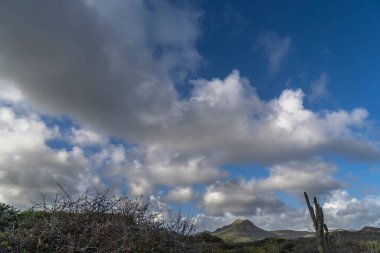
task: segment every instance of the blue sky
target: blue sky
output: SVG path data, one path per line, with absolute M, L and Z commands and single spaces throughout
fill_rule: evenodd
M 379 125 L 380 113 L 377 106 L 380 58 L 380 4 L 376 1 L 320 1 L 316 2 L 242 1 L 127 1 L 39 1 L 32 4 L 13 1 L 0 2 L 0 200 L 24 208 L 43 191 L 52 196 L 59 190 L 55 182 L 59 181 L 74 195 L 88 189 L 104 189 L 110 187 L 116 191 L 150 198 L 154 208 L 161 212 L 180 209 L 198 217 L 200 229 L 214 229 L 240 218 L 246 218 L 266 229 L 304 229 L 310 225 L 302 198 L 304 190 L 319 197 L 323 204 L 328 224 L 333 228 L 358 228 L 368 224 L 380 226 L 380 168 Z
M 368 1 L 361 3 L 354 1 L 328 1 L 316 2 L 294 1 L 291 5 L 285 2 L 263 1 L 225 1 L 217 6 L 213 3 L 206 1 L 204 5 L 206 15 L 204 19 L 204 30 L 199 42 L 199 50 L 205 57 L 208 64 L 202 71 L 202 76 L 213 77 L 213 75 L 221 76 L 232 68 L 237 68 L 254 83 L 260 95 L 270 98 L 275 94 L 279 94 L 285 87 L 300 87 L 306 91 L 310 90 L 310 82 L 318 78 L 323 71 L 329 75 L 330 82 L 328 87 L 335 99 L 329 103 L 323 104 L 323 108 L 350 108 L 361 106 L 369 109 L 376 106 L 376 102 L 367 98 L 368 94 L 374 94 L 378 92 L 378 82 L 380 75 L 377 70 L 379 63 L 378 55 L 380 50 L 378 46 L 380 38 L 379 27 L 379 4 L 375 1 Z M 281 70 L 275 77 L 270 78 L 265 68 L 265 59 L 260 50 L 255 50 L 255 44 L 259 35 L 270 31 L 275 32 L 281 37 L 291 36 L 292 44 Z M 293 81 L 286 86 L 289 77 Z M 376 110 L 370 113 L 376 115 Z

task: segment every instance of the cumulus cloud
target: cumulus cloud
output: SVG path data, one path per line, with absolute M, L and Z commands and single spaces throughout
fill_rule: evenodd
M 272 192 L 262 188 L 255 179 L 247 180 L 241 178 L 229 181 L 219 182 L 209 187 L 208 188 L 203 198 L 202 207 L 208 213 L 212 215 L 221 216 L 230 214 L 237 215 L 259 215 L 262 213 L 279 213 L 284 210 L 285 204 L 279 199 Z
M 283 38 L 279 37 L 276 33 L 271 32 L 267 32 L 259 36 L 257 43 L 258 47 L 263 49 L 268 61 L 268 69 L 271 74 L 274 74 L 278 72 L 280 68 L 283 61 L 287 55 L 292 43 L 291 37 L 287 36 Z
M 137 147 L 124 151 L 125 156 L 119 166 L 113 166 L 114 170 L 118 170 L 112 173 L 120 177 L 125 176 L 125 179 L 129 186 L 131 193 L 136 195 L 153 193 L 156 187 L 162 185 L 174 187 L 181 187 L 196 184 L 208 184 L 224 178 L 226 176 L 226 172 L 211 163 L 204 157 L 193 156 L 189 157 L 184 157 L 177 153 L 172 153 L 157 147 L 153 147 L 145 148 Z
M 197 194 L 195 193 L 191 187 L 176 187 L 170 191 L 165 197 L 166 200 L 169 201 L 174 201 L 180 203 L 185 203 L 190 201 L 194 198 L 195 198 Z
M 355 129 L 362 128 L 364 132 L 368 114 L 366 110 L 357 108 L 350 112 L 342 110 L 336 111 L 313 112 L 303 106 L 304 93 L 300 90 L 284 90 L 279 97 L 268 101 L 261 100 L 245 78 L 241 78 L 238 71 L 234 71 L 223 80 L 219 79 L 195 81 L 195 87 L 189 100 L 177 103 L 177 109 L 167 126 L 170 131 L 160 136 L 159 142 L 169 149 L 184 152 L 207 154 L 207 157 L 223 162 L 228 161 L 238 162 L 245 161 L 255 161 L 270 164 L 285 160 L 291 160 L 307 158 L 327 151 L 332 153 L 364 160 L 378 159 L 379 155 L 378 148 L 372 143 L 355 134 Z M 350 141 L 354 145 L 347 145 Z
M 150 194 L 162 185 L 171 189 L 164 198 L 171 201 L 186 202 L 197 196 L 191 187 L 197 184 L 207 186 L 200 205 L 210 216 L 233 217 L 248 215 L 259 217 L 270 227 L 279 216 L 285 221 L 296 217 L 296 213 L 274 194 L 276 190 L 298 195 L 299 191 L 307 190 L 318 195 L 341 187 L 341 182 L 334 179 L 335 167 L 314 158 L 326 154 L 364 161 L 377 160 L 380 156 L 378 146 L 365 137 L 368 113 L 365 109 L 312 111 L 304 106 L 304 92 L 299 89 L 286 89 L 269 101 L 261 99 L 249 82 L 236 69 L 224 78 L 192 80 L 192 88 L 186 98 L 181 98 L 176 88 L 190 72 L 196 69 L 201 58 L 195 46 L 199 33 L 198 24 L 202 13 L 190 6 L 170 1 L 94 1 L 90 0 L 58 1 L 39 0 L 32 2 L 6 1 L 0 9 L 0 158 L 0 201 L 19 204 L 41 192 L 56 192 L 55 181 L 59 181 L 74 193 L 91 186 L 110 186 L 124 190 L 128 188 L 130 194 Z M 261 36 L 257 42 L 268 58 L 268 69 L 273 74 L 278 72 L 292 44 L 290 37 L 282 37 L 269 33 Z M 269 177 L 262 179 L 242 179 L 226 180 L 227 173 L 220 168 L 226 163 L 240 163 L 253 162 L 269 167 Z M 58 115 L 68 116 L 78 125 L 62 131 L 59 126 L 51 126 L 43 120 L 41 114 L 51 117 Z M 67 148 L 57 149 L 48 144 L 52 139 L 67 142 Z M 321 95 L 326 78 L 322 76 L 314 92 Z M 109 136 L 117 137 L 129 145 L 111 143 Z
M 371 195 L 367 196 L 360 200 L 356 198 L 349 195 L 347 191 L 342 190 L 338 190 L 333 192 L 328 197 L 323 205 L 323 209 L 326 217 L 327 224 L 334 228 L 346 228 L 350 229 L 354 228 L 359 229 L 367 225 L 376 226 L 380 226 L 380 196 Z
M 57 192 L 57 186 L 56 181 L 67 187 L 67 191 L 74 194 L 84 190 L 91 186 L 102 186 L 101 181 L 92 169 L 82 149 L 76 146 L 71 150 L 53 150 L 46 143 L 48 140 L 56 138 L 59 134 L 56 128 L 48 128 L 40 119 L 37 115 L 31 112 L 19 114 L 14 109 L 4 106 L 0 106 L 0 176 L 0 200 L 23 207 L 29 205 L 30 200 L 36 201 L 40 198 L 39 194 L 44 193 L 51 194 Z
M 264 182 L 259 183 L 248 181 L 244 183 L 246 189 L 235 188 L 242 194 L 253 189 L 264 189 L 262 185 L 272 185 L 271 189 L 275 189 L 274 185 L 278 185 L 276 189 L 293 193 L 302 187 L 317 193 L 327 189 L 333 189 L 340 184 L 330 175 L 334 170 L 333 166 L 321 166 L 311 161 L 309 166 L 286 163 L 286 161 L 310 158 L 329 151 L 335 154 L 366 160 L 377 159 L 378 151 L 375 145 L 357 135 L 356 131 L 365 125 L 367 113 L 364 109 L 355 109 L 351 112 L 339 111 L 317 113 L 304 108 L 303 103 L 303 94 L 301 90 L 286 90 L 277 98 L 263 102 L 249 85 L 248 80 L 242 79 L 236 70 L 224 80 L 197 80 L 191 96 L 189 100 L 175 102 L 176 109 L 170 121 L 166 124 L 167 132 L 158 133 L 152 141 L 145 144 L 143 140 L 140 145 L 132 146 L 126 150 L 124 146 L 110 144 L 105 136 L 87 128 L 73 128 L 67 133 L 63 134 L 52 128 L 47 128 L 37 115 L 33 116 L 44 128 L 44 134 L 51 133 L 57 136 L 50 137 L 31 134 L 31 140 L 38 141 L 42 151 L 32 156 L 37 160 L 41 159 L 41 167 L 46 162 L 43 157 L 43 153 L 57 153 L 44 143 L 50 138 L 66 139 L 84 157 L 85 164 L 77 164 L 72 167 L 96 168 L 96 176 L 111 179 L 115 187 L 128 186 L 131 194 L 150 194 L 161 185 L 173 187 L 184 187 L 195 184 L 212 184 L 225 178 L 227 173 L 219 168 L 226 162 L 254 161 L 264 164 L 280 164 L 270 168 L 271 176 Z M 226 186 L 221 183 L 209 187 L 205 196 L 208 196 L 205 207 L 211 213 L 221 215 L 223 211 L 217 211 L 217 205 L 223 206 L 228 197 L 218 198 L 223 189 L 235 189 L 233 182 L 226 182 Z M 246 213 L 253 205 L 271 212 L 273 203 L 281 205 L 280 201 L 271 193 L 262 196 L 244 200 L 239 210 L 231 210 L 226 212 Z M 89 145 L 101 146 L 100 151 L 92 154 L 82 150 Z M 304 183 L 286 180 L 296 174 L 304 176 Z M 12 107 L 8 107 L 4 117 L 12 118 Z M 312 180 L 313 177 L 323 178 L 323 181 Z M 9 141 L 7 147 L 12 146 L 15 141 Z M 286 187 L 281 188 L 282 182 L 286 182 Z M 12 136 L 9 131 L 3 135 Z M 330 177 L 320 177 L 323 173 Z M 39 149 L 33 148 L 34 153 Z M 80 170 L 76 169 L 73 175 Z M 23 148 L 20 144 L 17 148 Z
M 143 147 L 164 147 L 172 158 L 178 153 L 189 161 L 187 167 L 191 168 L 206 156 L 213 166 L 219 166 L 225 162 L 247 161 L 251 160 L 269 164 L 288 159 L 297 159 L 314 156 L 324 150 L 343 156 L 347 155 L 366 160 L 379 158 L 378 148 L 368 141 L 357 136 L 351 128 L 365 125 L 367 111 L 355 108 L 352 112 L 344 111 L 317 113 L 303 107 L 304 93 L 300 90 L 284 90 L 279 97 L 269 101 L 261 100 L 247 80 L 241 77 L 238 71 L 234 71 L 224 79 L 203 80 L 199 79 L 193 81 L 194 87 L 190 92 L 188 99 L 181 99 L 175 87 L 178 78 L 174 73 L 190 71 L 198 62 L 200 57 L 194 45 L 199 34 L 198 23 L 200 12 L 193 8 L 164 1 L 147 2 L 143 1 L 77 1 L 62 1 L 54 2 L 41 0 L 28 5 L 8 0 L 0 11 L 0 76 L 13 82 L 27 100 L 43 112 L 68 116 L 85 128 L 106 136 L 115 136 Z M 270 64 L 274 70 L 278 69 L 291 44 L 290 37 L 281 38 L 269 33 L 259 38 L 259 43 L 268 54 Z
M 311 194 L 319 196 L 342 187 L 342 183 L 332 176 L 336 169 L 334 165 L 327 164 L 317 159 L 309 161 L 294 161 L 283 164 L 276 165 L 270 168 L 268 177 L 261 179 L 253 178 L 249 179 L 240 178 L 228 181 L 219 182 L 207 188 L 206 192 L 203 197 L 202 207 L 210 214 L 222 216 L 227 214 L 236 215 L 249 215 L 256 216 L 260 214 L 265 215 L 269 215 L 275 213 L 284 213 L 288 207 L 274 194 L 277 190 L 303 197 L 303 192 L 306 191 Z
M 31 3 L 23 3 L 12 1 L 3 2 L 0 11 L 0 77 L 12 81 L 22 90 L 27 99 L 41 110 L 50 113 L 68 115 L 80 123 L 84 123 L 94 129 L 135 140 L 155 133 L 156 127 L 166 121 L 166 111 L 170 111 L 177 95 L 174 89 L 174 82 L 181 73 L 194 69 L 200 57 L 194 45 L 198 35 L 197 23 L 200 16 L 198 12 L 185 6 L 178 6 L 165 1 L 69 1 L 59 1 L 55 2 L 41 0 Z
M 269 168 L 270 174 L 267 178 L 261 181 L 261 185 L 269 190 L 280 190 L 294 194 L 303 197 L 303 192 L 305 191 L 314 196 L 320 196 L 336 189 L 343 187 L 343 183 L 334 178 L 334 174 L 337 170 L 336 166 L 332 164 L 323 163 L 320 159 L 313 159 L 315 160 L 301 161 L 293 161 L 273 166 Z

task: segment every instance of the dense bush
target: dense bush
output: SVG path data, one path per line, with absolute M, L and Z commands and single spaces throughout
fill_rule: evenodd
M 8 205 L 4 203 L 0 203 L 0 231 L 4 231 L 3 232 L 10 226 L 11 226 L 17 222 L 20 211 L 12 206 Z
M 87 192 L 75 199 L 66 194 L 57 196 L 51 203 L 47 203 L 44 198 L 30 210 L 18 214 L 17 228 L 6 232 L 7 241 L 6 246 L 14 252 L 141 252 L 188 252 L 193 250 L 191 236 L 194 230 L 194 221 L 189 218 L 185 218 L 180 215 L 171 216 L 166 220 L 161 219 L 159 214 L 152 211 L 148 202 L 140 198 L 130 198 L 126 196 L 113 196 L 108 191 L 91 194 Z

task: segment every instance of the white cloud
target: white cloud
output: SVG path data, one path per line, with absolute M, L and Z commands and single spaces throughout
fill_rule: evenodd
M 10 154 L 20 149 L 23 151 L 33 151 L 37 148 L 43 148 L 45 144 L 45 140 L 52 137 L 56 134 L 54 130 L 45 128 L 46 127 L 42 122 L 38 120 L 38 116 L 34 114 L 28 115 L 28 117 L 24 117 L 16 115 L 15 111 L 9 107 L 2 106 L 0 109 L 0 125 L 1 129 L 0 133 L 1 139 L 0 147 L 0 151 L 4 158 L 8 158 Z
M 366 161 L 380 159 L 379 147 L 365 137 L 368 113 L 365 109 L 314 112 L 303 105 L 304 93 L 299 89 L 286 89 L 272 99 L 266 101 L 260 98 L 247 80 L 236 69 L 224 79 L 193 80 L 194 87 L 186 99 L 181 98 L 175 87 L 188 73 L 196 68 L 201 58 L 195 46 L 199 33 L 198 24 L 201 13 L 195 9 L 168 1 L 57 1 L 40 0 L 32 3 L 7 2 L 0 10 L 0 78 L 7 81 L 0 84 L 0 139 L 0 200 L 19 204 L 41 192 L 56 192 L 55 180 L 62 182 L 74 193 L 93 185 L 104 186 L 107 181 L 120 190 L 128 187 L 130 194 L 149 194 L 162 185 L 172 188 L 166 198 L 183 203 L 195 196 L 191 188 L 195 183 L 208 186 L 201 202 L 205 211 L 214 215 L 266 217 L 267 224 L 273 224 L 278 216 L 284 221 L 297 218 L 273 192 L 279 190 L 295 194 L 304 189 L 318 194 L 340 187 L 340 182 L 334 180 L 334 166 L 310 159 L 327 154 Z M 258 46 L 263 49 L 268 59 L 268 69 L 273 74 L 278 72 L 292 44 L 291 38 L 268 33 L 259 38 Z M 227 173 L 220 168 L 226 163 L 239 163 L 252 162 L 270 167 L 270 176 L 265 179 L 248 179 L 225 180 Z M 67 115 L 79 126 L 64 134 L 58 127 L 49 127 L 34 110 L 51 115 Z M 52 148 L 46 143 L 53 139 L 65 140 L 73 146 L 70 150 Z M 108 136 L 115 136 L 133 145 L 129 148 L 109 142 Z M 315 87 L 315 94 L 323 94 L 327 78 L 322 77 Z M 101 147 L 99 151 L 87 151 L 88 146 Z M 24 109 L 14 105 L 23 102 Z M 302 164 L 300 160 L 309 161 L 309 165 Z
M 249 179 L 240 178 L 228 181 L 219 182 L 209 187 L 203 197 L 202 207 L 210 214 L 217 215 L 224 215 L 228 214 L 235 215 L 250 215 L 255 216 L 260 215 L 270 215 L 274 213 L 283 213 L 288 207 L 275 195 L 275 191 L 287 192 L 303 198 L 303 192 L 306 191 L 310 194 L 318 195 L 319 196 L 328 193 L 328 192 L 342 187 L 342 183 L 332 177 L 336 169 L 334 165 L 326 164 L 319 160 L 310 160 L 312 161 L 295 162 L 295 161 L 273 166 L 269 169 L 270 173 L 268 177 L 259 179 L 255 178 Z
M 325 215 L 326 224 L 333 228 L 346 228 L 350 229 L 354 228 L 359 229 L 365 226 L 380 226 L 380 196 L 372 196 L 374 195 L 367 196 L 360 200 L 354 197 L 351 197 L 346 191 L 342 190 L 338 190 L 333 192 L 325 201 L 323 208 Z
M 267 32 L 258 37 L 257 44 L 258 47 L 263 49 L 268 61 L 268 69 L 271 74 L 274 74 L 278 72 L 280 68 L 283 61 L 287 55 L 291 46 L 292 42 L 291 38 L 288 36 L 283 38 L 279 37 L 276 33 L 271 32 Z
M 184 185 L 200 183 L 205 184 L 203 183 L 213 182 L 224 177 L 226 173 L 211 164 L 206 157 L 183 157 L 178 153 L 169 153 L 164 150 L 154 147 L 148 149 L 145 158 L 143 159 L 144 163 L 144 167 L 148 169 L 150 175 L 154 177 L 155 181 L 166 185 L 176 186 L 177 185 Z
M 367 196 L 360 200 L 351 196 L 345 190 L 335 190 L 330 193 L 324 198 L 317 198 L 322 205 L 325 217 L 325 221 L 330 229 L 360 229 L 365 226 L 380 226 L 380 212 L 378 211 L 380 206 L 380 196 Z M 262 228 L 271 230 L 280 229 L 311 230 L 313 229 L 310 217 L 305 204 L 304 208 L 295 209 L 289 208 L 284 208 L 276 213 L 268 213 L 239 215 L 235 215 L 230 213 L 226 213 L 222 216 L 215 216 L 203 214 L 199 214 L 199 222 L 200 230 L 206 229 L 211 231 L 224 225 L 229 224 L 238 218 L 243 219 L 249 219 Z
M 85 146 L 98 145 L 107 144 L 108 141 L 107 138 L 91 130 L 80 129 L 76 128 L 72 128 L 67 139 L 73 144 L 81 146 Z
M 124 177 L 129 186 L 131 193 L 135 195 L 144 194 L 152 194 L 156 187 L 162 185 L 174 187 L 181 187 L 196 184 L 207 184 L 226 177 L 226 172 L 215 166 L 211 165 L 205 157 L 184 157 L 177 153 L 172 153 L 156 147 L 144 148 L 136 147 L 125 151 L 125 157 L 122 163 L 117 166 L 113 166 L 113 174 L 119 177 Z
M 9 164 L 13 164 L 20 174 L 23 167 L 34 166 L 35 170 L 30 171 L 35 176 L 42 167 L 46 178 L 44 182 L 30 181 L 41 187 L 45 184 L 55 188 L 54 178 L 63 178 L 70 181 L 75 192 L 79 181 L 72 179 L 78 176 L 84 181 L 87 176 L 100 184 L 112 181 L 112 186 L 118 188 L 129 187 L 129 193 L 135 195 L 153 193 L 160 185 L 180 189 L 196 184 L 209 185 L 203 199 L 203 207 L 209 214 L 220 215 L 230 213 L 235 215 L 251 213 L 271 213 L 284 207 L 284 203 L 273 194 L 274 189 L 297 194 L 305 190 L 318 194 L 340 187 L 340 182 L 333 179 L 334 167 L 316 160 L 309 160 L 305 163 L 288 161 L 313 157 L 329 150 L 337 154 L 353 156 L 363 159 L 372 159 L 378 155 L 378 149 L 368 141 L 356 135 L 356 131 L 365 125 L 367 113 L 364 109 L 356 109 L 351 112 L 340 111 L 316 113 L 303 107 L 303 94 L 301 90 L 284 90 L 279 97 L 268 101 L 262 101 L 250 87 L 248 81 L 241 78 L 236 70 L 224 80 L 198 80 L 189 100 L 176 102 L 175 112 L 165 127 L 168 131 L 162 132 L 148 142 L 142 141 L 139 145 L 126 149 L 122 146 L 110 144 L 107 138 L 95 131 L 81 128 L 74 128 L 63 134 L 56 127 L 48 128 L 30 108 L 18 116 L 12 107 L 3 107 L 1 114 L 4 144 L 2 151 Z M 223 181 L 227 174 L 219 168 L 226 162 L 243 162 L 254 161 L 271 165 L 269 178 L 259 180 L 249 180 Z M 72 151 L 54 150 L 47 146 L 46 141 L 53 138 L 63 139 L 75 146 Z M 17 165 L 18 153 L 29 151 L 28 156 L 34 159 Z M 101 147 L 101 151 L 89 154 L 81 150 L 89 145 Z M 190 199 L 189 194 L 179 197 L 169 193 L 169 199 L 180 201 Z M 33 186 L 24 187 L 7 187 L 13 191 L 19 188 L 19 194 Z M 6 149 L 17 159 L 10 162 Z M 61 165 L 71 168 L 62 172 Z M 10 181 L 8 171 L 3 178 Z M 302 176 L 302 180 L 291 180 Z M 21 134 L 16 136 L 12 131 Z
M 33 155 L 35 160 L 40 160 L 40 166 L 47 162 L 42 158 L 44 151 L 48 154 L 58 152 L 49 148 L 45 142 L 50 138 L 59 138 L 69 141 L 79 151 L 89 145 L 103 147 L 98 153 L 83 155 L 88 168 L 97 168 L 96 175 L 112 180 L 114 187 L 128 186 L 131 194 L 149 194 L 161 185 L 173 187 L 184 187 L 196 184 L 208 185 L 224 179 L 227 174 L 219 168 L 226 162 L 237 162 L 254 161 L 265 164 L 281 164 L 271 167 L 271 175 L 267 180 L 266 185 L 278 185 L 276 189 L 295 193 L 300 187 L 317 192 L 332 189 L 338 185 L 331 175 L 333 167 L 325 166 L 319 171 L 315 170 L 319 165 L 311 162 L 310 166 L 287 163 L 287 161 L 313 157 L 328 151 L 340 155 L 370 160 L 378 157 L 378 151 L 374 144 L 356 135 L 357 130 L 365 126 L 367 111 L 355 108 L 352 112 L 340 111 L 317 113 L 304 108 L 302 90 L 285 90 L 279 97 L 269 101 L 262 101 L 250 87 L 248 81 L 241 78 L 236 70 L 224 80 L 215 79 L 211 81 L 199 80 L 195 82 L 195 88 L 189 100 L 176 102 L 170 121 L 165 125 L 166 131 L 160 130 L 147 141 L 143 140 L 138 145 L 125 150 L 124 146 L 110 144 L 105 136 L 93 130 L 74 128 L 62 137 L 58 129 L 48 127 L 33 113 L 25 109 L 31 119 L 20 119 L 16 125 L 16 111 L 9 107 L 2 108 L 2 123 L 8 130 L 3 133 L 6 145 L 3 145 L 3 152 L 15 146 L 11 152 L 28 148 L 35 153 L 40 149 L 40 153 Z M 265 200 L 256 197 L 248 200 L 235 212 L 243 213 L 257 202 L 269 210 L 273 200 L 275 204 L 278 199 L 268 195 Z M 290 178 L 296 173 L 304 176 L 304 181 L 309 183 L 293 182 L 284 178 Z M 210 189 L 208 193 L 210 206 L 219 203 Z M 323 177 L 325 181 L 316 181 L 317 185 L 311 184 L 312 178 L 322 176 L 322 171 L 330 177 Z M 247 180 L 247 189 L 240 189 L 242 193 L 260 186 Z M 16 126 L 23 131 L 23 136 L 16 136 L 11 133 Z M 31 123 L 36 125 L 32 128 L 41 129 L 37 134 L 28 128 Z M 63 155 L 57 155 L 61 160 L 68 156 L 67 151 L 63 151 Z M 211 206 L 209 213 L 221 213 Z M 285 180 L 287 187 L 279 187 Z M 218 189 L 223 189 L 220 182 Z
M 221 177 L 220 170 L 215 168 L 215 176 L 205 180 L 205 173 L 210 173 L 210 169 L 194 164 L 180 156 L 167 157 L 168 153 L 153 148 L 148 152 L 135 147 L 128 151 L 121 146 L 107 144 L 99 153 L 88 155 L 79 147 L 75 147 L 71 150 L 55 150 L 46 145 L 46 140 L 62 137 L 56 127 L 47 127 L 37 114 L 30 111 L 20 115 L 11 107 L 1 106 L 0 111 L 0 137 L 2 141 L 0 147 L 0 173 L 1 189 L 0 200 L 23 207 L 31 200 L 38 199 L 38 194 L 44 192 L 52 194 L 58 191 L 55 181 L 61 182 L 73 194 L 93 186 L 103 187 L 105 180 L 114 180 L 115 186 L 120 188 L 126 181 L 134 194 L 152 192 L 157 185 L 171 185 L 175 187 L 163 198 L 167 201 L 188 202 L 197 196 L 191 188 L 182 184 L 208 183 Z M 221 181 L 208 187 L 201 205 L 209 215 L 202 214 L 202 228 L 215 228 L 220 226 L 221 222 L 229 223 L 236 218 L 249 218 L 261 227 L 269 229 L 284 228 L 305 229 L 309 222 L 307 213 L 289 207 L 272 193 L 275 189 L 298 195 L 300 191 L 305 191 L 319 196 L 342 185 L 332 177 L 336 167 L 318 160 L 301 162 L 290 162 L 270 167 L 268 178 L 246 180 L 240 179 L 229 181 Z M 342 191 L 337 191 L 327 198 L 323 206 L 328 224 L 332 227 L 359 227 L 368 223 L 377 224 L 380 215 L 375 211 L 379 205 L 378 197 L 367 197 L 362 200 L 352 198 Z M 290 102 L 285 108 L 294 110 L 300 106 Z M 346 121 L 345 117 L 338 117 L 340 122 Z M 187 163 L 189 167 L 180 167 Z M 358 122 L 362 116 L 357 116 Z M 139 168 L 141 174 L 136 174 Z M 137 165 L 131 167 L 132 162 Z M 148 164 L 147 168 L 141 164 Z M 166 169 L 154 169 L 162 167 Z M 201 162 L 196 160 L 195 164 Z M 181 175 L 185 175 L 181 180 Z
M 275 196 L 273 192 L 262 188 L 255 179 L 250 180 L 240 179 L 236 179 L 230 181 L 220 182 L 208 187 L 202 201 L 202 208 L 209 214 L 219 216 L 230 214 L 237 215 L 254 215 L 278 213 L 284 210 L 285 206 L 283 202 Z
M 171 159 L 178 153 L 188 162 L 184 167 L 191 169 L 207 156 L 207 167 L 217 167 L 226 162 L 238 162 L 253 161 L 270 164 L 290 159 L 294 160 L 312 157 L 326 151 L 336 154 L 364 160 L 371 160 L 379 158 L 379 151 L 374 144 L 356 134 L 352 127 L 365 126 L 367 111 L 358 108 L 352 111 L 314 112 L 304 107 L 303 102 L 304 93 L 300 90 L 284 90 L 279 97 L 269 101 L 262 101 L 247 80 L 241 77 L 238 71 L 234 71 L 224 79 L 194 80 L 194 89 L 190 91 L 189 99 L 180 99 L 174 83 L 180 79 L 172 73 L 188 72 L 196 66 L 200 58 L 195 46 L 199 34 L 198 23 L 201 13 L 190 7 L 165 1 L 146 2 L 142 1 L 86 1 L 55 4 L 41 0 L 37 3 L 21 5 L 15 2 L 9 2 L 0 12 L 0 76 L 12 81 L 19 89 L 27 101 L 38 109 L 53 115 L 67 115 L 85 129 L 89 129 L 100 136 L 115 136 L 143 148 L 160 147 Z M 263 35 L 258 42 L 268 54 L 271 69 L 277 70 L 292 44 L 289 37 L 281 38 L 274 34 L 269 33 Z M 78 132 L 77 141 L 94 141 L 95 136 Z M 171 168 L 164 163 L 164 167 L 157 166 L 159 171 Z M 28 48 L 27 53 L 19 49 Z M 22 23 L 17 16 L 23 16 Z M 17 11 L 18 15 L 10 14 Z
M 324 197 L 316 196 L 322 206 L 327 226 L 331 229 L 360 229 L 366 226 L 380 226 L 380 196 L 374 195 L 370 195 L 360 199 L 350 196 L 346 190 L 336 190 L 331 192 Z M 276 213 L 263 213 L 260 215 L 236 215 L 228 213 L 222 216 L 215 216 L 203 214 L 199 214 L 199 230 L 207 229 L 211 231 L 224 225 L 231 224 L 236 218 L 245 219 L 249 219 L 262 228 L 271 230 L 280 229 L 285 229 L 306 230 L 313 231 L 312 223 L 305 203 L 301 202 L 305 206 L 297 209 L 286 208 Z
M 180 203 L 185 203 L 191 201 L 195 196 L 196 198 L 196 194 L 191 187 L 176 187 L 170 191 L 165 197 L 166 200 L 169 201 L 174 201 Z
M 0 200 L 23 207 L 30 205 L 30 199 L 35 201 L 40 198 L 39 194 L 42 193 L 52 194 L 57 192 L 56 180 L 64 185 L 70 193 L 74 194 L 91 186 L 101 186 L 99 179 L 92 171 L 89 162 L 81 148 L 75 147 L 71 150 L 53 150 L 46 143 L 48 140 L 53 139 L 59 135 L 57 128 L 48 128 L 40 119 L 37 115 L 31 112 L 22 114 L 18 114 L 10 107 L 0 106 Z
M 319 196 L 325 194 L 330 191 L 343 187 L 343 183 L 334 178 L 334 174 L 338 168 L 332 164 L 327 164 L 318 159 L 313 160 L 303 161 L 293 161 L 273 166 L 269 169 L 271 174 L 265 179 L 260 182 L 263 186 L 269 190 L 279 190 L 291 193 L 303 197 L 303 192 L 307 192 L 312 195 Z
M 195 87 L 189 100 L 176 103 L 176 107 L 170 119 L 165 126 L 167 130 L 150 142 L 165 146 L 170 150 L 183 153 L 198 153 L 218 161 L 220 165 L 225 162 L 257 161 L 271 164 L 285 160 L 293 160 L 310 157 L 323 153 L 327 150 L 332 153 L 366 160 L 377 159 L 379 155 L 378 148 L 372 143 L 358 136 L 353 129 L 360 128 L 364 131 L 368 113 L 363 109 L 357 108 L 350 112 L 342 110 L 334 111 L 314 112 L 304 107 L 303 103 L 304 93 L 300 90 L 284 90 L 279 97 L 268 101 L 261 100 L 250 86 L 248 80 L 240 78 L 239 72 L 235 71 L 224 79 L 202 80 L 195 81 Z M 355 145 L 346 145 L 348 141 Z

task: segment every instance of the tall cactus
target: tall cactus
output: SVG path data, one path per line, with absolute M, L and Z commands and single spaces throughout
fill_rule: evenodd
M 318 203 L 316 198 L 314 196 L 314 209 L 311 205 L 308 196 L 306 192 L 304 192 L 305 199 L 307 204 L 314 227 L 316 232 L 319 252 L 324 253 L 328 253 L 329 235 L 328 227 L 327 226 L 324 222 L 324 217 L 322 208 Z

